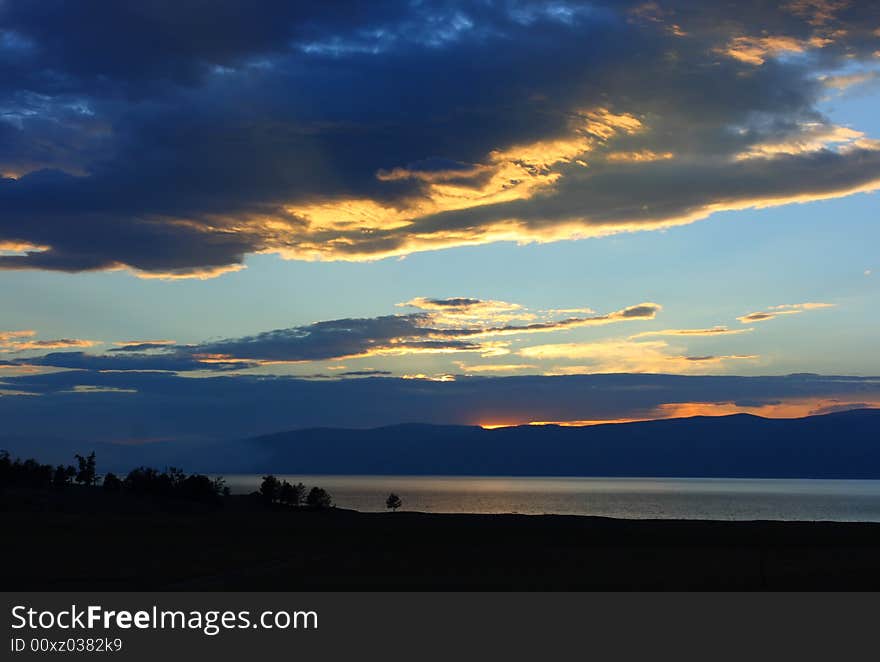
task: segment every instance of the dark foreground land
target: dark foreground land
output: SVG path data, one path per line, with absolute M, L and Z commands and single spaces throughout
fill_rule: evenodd
M 649 590 L 729 589 L 733 590 L 880 589 L 880 524 L 615 520 L 589 517 L 496 515 L 436 515 L 404 512 L 369 514 L 337 509 L 314 511 L 269 507 L 253 497 L 226 497 L 222 506 L 130 496 L 110 498 L 99 490 L 83 490 L 74 497 L 49 491 L 8 490 L 1 500 L 0 512 L 3 540 L 0 555 L 0 585 L 6 590 L 452 590 L 574 590 L 578 589 Z

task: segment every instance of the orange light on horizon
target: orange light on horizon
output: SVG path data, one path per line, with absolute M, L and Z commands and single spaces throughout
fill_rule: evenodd
M 660 404 L 650 415 L 639 417 L 630 417 L 611 419 L 536 420 L 505 423 L 479 423 L 480 427 L 491 430 L 505 427 L 555 425 L 565 427 L 585 427 L 606 424 L 615 424 L 702 416 L 713 417 L 727 416 L 737 414 L 749 414 L 766 418 L 782 419 L 787 418 L 800 418 L 812 415 L 867 408 L 880 408 L 880 398 L 860 398 L 859 402 L 845 401 L 837 399 L 826 398 L 822 399 L 800 399 L 759 406 L 742 406 L 732 402 L 705 403 L 695 402 Z

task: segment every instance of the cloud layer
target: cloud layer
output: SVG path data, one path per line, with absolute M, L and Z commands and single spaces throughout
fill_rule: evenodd
M 880 6 L 868 2 L 704 3 L 677 0 L 661 3 L 472 2 L 369 3 L 263 3 L 258 10 L 239 0 L 211 4 L 118 2 L 99 5 L 5 0 L 0 12 L 0 269 L 90 270 L 127 268 L 152 277 L 210 277 L 241 268 L 247 254 L 266 252 L 297 259 L 359 260 L 490 241 L 547 241 L 667 227 L 695 221 L 720 210 L 767 206 L 839 196 L 880 187 L 880 144 L 854 127 L 838 127 L 816 109 L 828 88 L 871 79 L 844 78 L 846 66 L 877 64 Z
M 402 305 L 423 309 L 419 312 L 368 318 L 349 318 L 316 322 L 308 325 L 275 330 L 246 337 L 184 345 L 166 341 L 126 342 L 100 355 L 80 351 L 57 352 L 0 362 L 0 366 L 43 367 L 92 370 L 139 371 L 149 370 L 178 372 L 238 370 L 276 364 L 300 363 L 379 356 L 473 352 L 485 357 L 509 353 L 507 338 L 518 337 L 627 322 L 653 319 L 661 308 L 659 304 L 646 302 L 604 314 L 572 316 L 522 324 L 509 323 L 510 317 L 532 319 L 536 316 L 516 304 L 467 298 L 430 299 L 419 298 Z M 68 340 L 41 341 L 21 338 L 21 334 L 34 335 L 32 331 L 0 334 L 0 351 L 19 351 L 92 346 L 90 341 Z
M 716 415 L 744 411 L 771 416 L 799 416 L 833 407 L 837 409 L 880 406 L 880 381 L 876 378 L 830 377 L 803 375 L 771 377 L 636 375 L 525 376 L 521 377 L 480 376 L 445 382 L 372 377 L 325 382 L 279 377 L 218 377 L 191 379 L 166 373 L 135 373 L 68 371 L 47 374 L 22 376 L 7 380 L 4 389 L 35 395 L 0 397 L 3 436 L 82 438 L 98 441 L 145 441 L 158 439 L 235 438 L 308 426 L 369 427 L 406 422 L 454 423 L 495 425 L 534 422 L 592 422 L 695 415 Z

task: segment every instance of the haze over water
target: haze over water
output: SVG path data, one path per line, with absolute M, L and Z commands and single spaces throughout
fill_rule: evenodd
M 787 520 L 880 521 L 880 481 L 787 479 L 611 478 L 387 476 L 305 476 L 285 475 L 278 478 L 324 487 L 331 493 L 337 506 L 367 512 L 385 510 L 385 499 L 392 490 L 403 499 L 403 510 L 439 513 L 505 513 L 586 515 L 621 518 L 747 520 Z M 247 493 L 258 489 L 262 477 L 257 475 L 232 475 L 224 477 L 233 493 Z

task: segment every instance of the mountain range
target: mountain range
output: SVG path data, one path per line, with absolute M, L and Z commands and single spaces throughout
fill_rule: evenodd
M 96 450 L 101 469 L 124 472 L 138 465 L 178 466 L 189 472 L 224 473 L 411 475 L 492 475 L 829 478 L 880 479 L 880 409 L 862 409 L 794 419 L 771 419 L 745 414 L 716 417 L 696 417 L 574 427 L 551 425 L 532 425 L 486 429 L 481 427 L 405 424 L 369 429 L 315 428 L 287 431 L 242 440 L 207 442 L 160 442 L 132 445 L 51 439 L 0 438 L 0 446 L 15 455 L 55 463 L 72 461 L 72 453 Z

